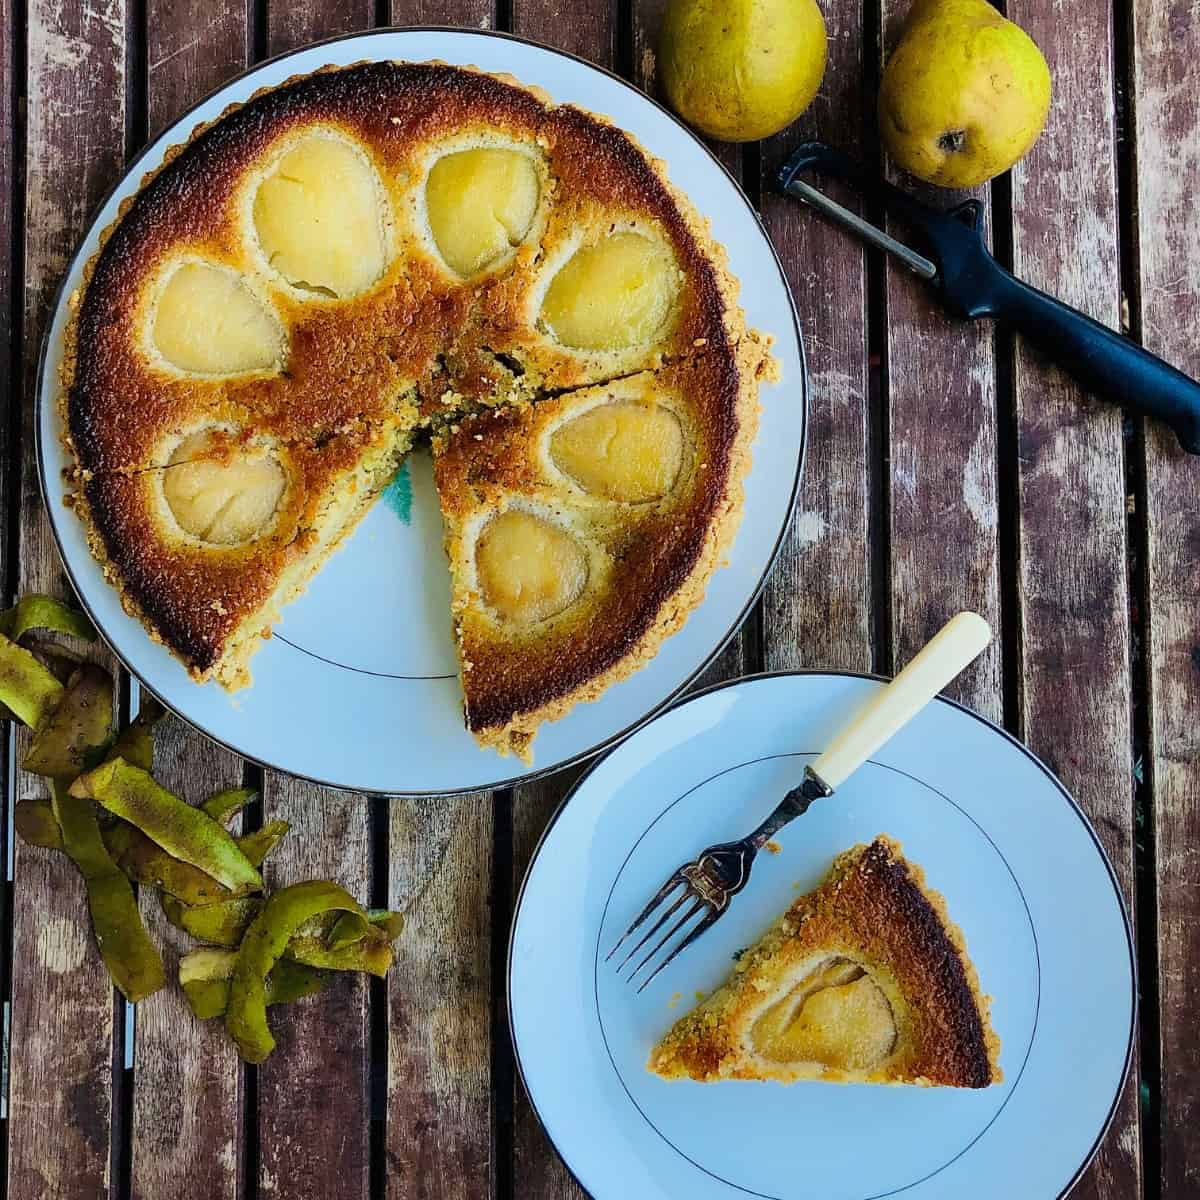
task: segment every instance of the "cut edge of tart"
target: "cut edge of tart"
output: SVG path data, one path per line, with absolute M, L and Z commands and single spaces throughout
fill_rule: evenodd
M 960 928 L 950 919 L 943 896 L 927 886 L 923 870 L 903 857 L 901 844 L 882 834 L 870 843 L 857 845 L 838 856 L 820 886 L 798 899 L 761 940 L 741 955 L 728 980 L 669 1030 L 650 1055 L 648 1070 L 665 1078 L 709 1082 L 731 1079 L 795 1082 L 801 1080 L 982 1088 L 1001 1081 L 1000 1044 L 990 1022 L 990 998 L 983 995 Z
M 526 758 L 535 730 L 637 669 L 693 610 L 738 525 L 761 380 L 778 378 L 769 339 L 747 328 L 724 250 L 659 161 L 607 118 L 563 104 L 507 75 L 438 63 L 368 63 L 327 67 L 259 90 L 170 149 L 105 229 L 69 304 L 59 401 L 72 504 L 85 526 L 89 546 L 129 611 L 202 682 L 212 677 L 231 690 L 251 682 L 247 662 L 291 601 L 356 525 L 414 442 L 494 409 L 552 405 L 586 391 L 708 360 L 729 362 L 737 387 L 722 385 L 729 435 L 711 449 L 723 486 L 680 571 L 624 636 L 622 650 L 585 677 L 532 681 L 524 701 L 499 703 L 481 717 L 467 675 L 476 664 L 460 644 L 468 726 L 483 745 Z M 558 271 L 546 256 L 613 232 L 634 316 L 630 345 L 565 345 L 543 328 L 539 311 Z M 431 170 L 456 154 L 482 148 L 502 155 L 461 164 L 461 176 L 499 179 L 496 216 L 509 246 L 504 250 L 486 221 L 453 249 L 470 271 L 445 262 L 425 204 Z M 196 495 L 220 470 L 203 465 L 186 477 L 177 458 L 206 427 L 226 429 L 225 457 L 268 445 L 307 465 L 299 494 L 262 465 L 239 475 L 238 496 Z M 322 177 L 329 172 L 346 174 L 358 199 L 357 225 L 372 231 L 372 270 L 360 276 L 348 242 L 324 252 L 311 233 L 333 215 Z M 597 513 L 605 504 L 560 476 L 558 498 L 590 528 L 607 523 L 608 562 L 617 521 Z M 566 295 L 554 311 L 585 341 L 608 333 Z M 205 331 L 240 322 L 223 347 L 205 345 Z M 509 159 L 506 150 L 530 158 L 538 193 Z M 247 534 L 273 498 L 285 516 Z M 321 464 L 313 449 L 332 441 L 340 447 L 335 465 Z M 671 263 L 669 294 L 655 291 L 658 260 Z M 148 483 L 174 470 L 170 504 Z M 648 232 L 661 242 L 659 255 L 627 241 Z M 654 472 L 647 467 L 630 487 L 654 488 Z M 453 519 L 444 513 L 453 561 Z M 312 213 L 295 198 L 312 192 Z

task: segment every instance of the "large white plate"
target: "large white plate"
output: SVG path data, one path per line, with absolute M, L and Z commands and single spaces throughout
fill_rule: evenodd
M 800 777 L 804 766 L 881 683 L 861 676 L 811 673 L 755 677 L 693 697 L 641 729 L 591 769 L 551 824 L 525 880 L 510 946 L 508 999 L 518 1062 L 533 1105 L 568 1167 L 596 1200 L 712 1200 L 746 1196 L 859 1200 L 883 1197 L 1049 1200 L 1066 1192 L 1090 1159 L 1108 1124 L 1128 1066 L 1135 1015 L 1135 980 L 1128 922 L 1113 872 L 1083 814 L 1046 767 L 999 728 L 949 701 L 934 702 L 827 801 L 821 801 L 779 835 L 780 853 L 759 855 L 750 883 L 725 916 L 638 996 L 602 958 L 669 873 L 708 844 L 745 836 Z M 963 929 L 1002 1043 L 1003 1084 L 979 1091 L 855 1085 L 665 1082 L 644 1070 L 651 1047 L 695 999 L 723 981 L 738 950 L 754 941 L 798 893 L 817 884 L 836 853 L 885 832 L 900 839 Z
M 44 346 L 38 402 L 40 468 L 53 529 L 75 589 L 105 638 L 133 673 L 185 720 L 245 757 L 331 785 L 366 791 L 419 794 L 499 786 L 589 755 L 635 726 L 678 694 L 735 632 L 756 596 L 789 521 L 805 440 L 807 393 L 798 325 L 779 262 L 749 203 L 720 165 L 682 125 L 632 86 L 576 58 L 519 40 L 484 32 L 417 29 L 380 32 L 327 42 L 268 62 L 222 88 L 166 131 L 141 157 L 103 205 L 68 272 Z M 534 769 L 480 750 L 463 729 L 448 606 L 448 582 L 429 464 L 418 456 L 301 599 L 288 607 L 277 634 L 253 659 L 254 687 L 230 697 L 215 685 L 200 686 L 127 615 L 88 552 L 81 525 L 62 504 L 63 457 L 55 402 L 66 301 L 118 206 L 170 146 L 185 140 L 193 127 L 260 88 L 329 63 L 347 64 L 366 59 L 435 59 L 509 72 L 564 102 L 575 102 L 610 116 L 668 162 L 671 174 L 708 218 L 743 284 L 742 299 L 750 324 L 775 334 L 783 382 L 764 390 L 762 419 L 746 494 L 745 514 L 728 566 L 713 577 L 703 605 L 642 671 L 540 732 Z

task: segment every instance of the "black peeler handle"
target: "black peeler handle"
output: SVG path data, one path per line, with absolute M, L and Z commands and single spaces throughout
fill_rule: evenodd
M 1129 409 L 1163 421 L 1174 431 L 1184 451 L 1200 455 L 1200 384 L 1133 341 L 1011 275 L 997 264 L 996 274 L 988 281 L 987 314 L 1006 322 L 1089 389 L 1100 395 L 1110 395 Z
M 1113 397 L 1126 407 L 1167 423 L 1187 452 L 1200 455 L 1200 384 L 1131 340 L 1017 278 L 994 259 L 982 237 L 982 207 L 974 199 L 945 212 L 929 207 L 884 179 L 870 175 L 858 162 L 825 143 L 813 142 L 797 147 L 778 171 L 780 189 L 808 203 L 880 248 L 896 255 L 937 289 L 946 308 L 965 318 L 991 317 L 1006 322 L 1091 391 Z M 799 178 L 810 170 L 843 177 L 881 200 L 888 211 L 913 229 L 931 252 L 928 259 L 827 197 Z

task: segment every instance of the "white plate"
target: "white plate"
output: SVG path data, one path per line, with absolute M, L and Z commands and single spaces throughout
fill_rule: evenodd
M 73 585 L 101 632 L 130 670 L 182 718 L 247 758 L 331 785 L 363 791 L 423 794 L 500 786 L 590 755 L 641 722 L 681 691 L 735 632 L 756 597 L 787 526 L 796 492 L 805 439 L 807 392 L 798 325 L 781 268 L 749 202 L 698 139 L 636 88 L 579 59 L 509 37 L 476 31 L 415 29 L 372 33 L 327 42 L 268 62 L 220 89 L 165 132 L 139 159 L 103 205 L 68 271 L 44 347 L 38 399 L 39 464 L 52 525 Z M 783 382 L 764 389 L 762 421 L 746 491 L 745 515 L 727 568 L 715 573 L 702 606 L 644 669 L 538 734 L 534 769 L 480 750 L 464 729 L 449 618 L 447 571 L 428 461 L 415 456 L 400 481 L 324 568 L 305 596 L 288 607 L 275 637 L 253 658 L 254 687 L 231 697 L 215 685 L 200 686 L 124 612 L 88 550 L 81 525 L 61 503 L 64 460 L 55 401 L 66 300 L 118 206 L 169 147 L 186 139 L 193 127 L 256 90 L 329 63 L 348 64 L 366 59 L 438 60 L 512 73 L 562 102 L 574 102 L 610 116 L 663 159 L 727 248 L 750 324 L 775 335 Z
M 596 1200 L 758 1197 L 863 1200 L 887 1196 L 1043 1200 L 1065 1193 L 1089 1160 L 1108 1124 L 1130 1059 L 1135 1007 L 1135 981 L 1128 921 L 1111 868 L 1082 812 L 1046 767 L 1000 729 L 948 700 L 933 703 L 841 788 L 778 835 L 781 853 L 759 855 L 751 882 L 722 919 L 638 996 L 602 958 L 669 873 L 708 844 L 745 836 L 801 776 L 803 767 L 881 683 L 859 675 L 810 674 L 761 676 L 704 692 L 642 728 L 594 767 L 565 804 L 542 841 L 523 887 L 510 948 L 508 997 L 518 1064 L 536 1110 L 569 1169 Z M 883 831 L 899 839 L 962 926 L 1002 1043 L 1003 1084 L 979 1091 L 823 1084 L 667 1083 L 644 1070 L 651 1047 L 689 1006 L 724 980 L 736 951 L 754 941 L 798 893 L 817 884 L 836 854 Z

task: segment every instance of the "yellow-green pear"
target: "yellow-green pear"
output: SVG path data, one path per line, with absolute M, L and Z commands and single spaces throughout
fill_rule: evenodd
M 884 72 L 879 97 L 879 121 L 882 140 L 894 161 L 917 178 L 948 188 L 971 188 L 1005 171 L 1028 152 L 1045 124 L 1051 96 L 1050 72 L 1042 53 L 1027 33 L 984 0 L 915 0 Z
M 661 29 L 658 60 L 661 83 L 670 104 L 686 120 L 714 138 L 727 141 L 748 141 L 767 137 L 794 121 L 813 99 L 823 78 L 828 44 L 824 20 L 815 0 L 669 0 Z

